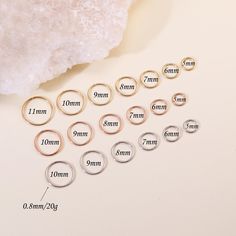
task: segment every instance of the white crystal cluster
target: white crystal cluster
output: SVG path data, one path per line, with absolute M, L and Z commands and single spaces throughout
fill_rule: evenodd
M 88 63 L 106 57 L 111 49 L 117 46 L 122 39 L 123 32 L 125 28 L 128 14 L 128 8 L 133 0 L 0 0 L 0 93 L 5 94 L 23 94 L 28 93 L 37 87 L 41 83 L 54 78 L 73 66 L 77 64 Z

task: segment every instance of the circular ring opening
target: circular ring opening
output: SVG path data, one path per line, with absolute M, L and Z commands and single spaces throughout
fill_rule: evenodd
M 72 164 L 69 163 L 64 161 L 58 161 L 54 162 L 47 167 L 45 172 L 45 176 L 48 183 L 52 186 L 57 188 L 61 188 L 66 187 L 70 185 L 74 182 L 76 176 L 76 172 L 75 169 Z M 51 180 L 50 175 L 50 170 L 53 166 L 57 165 L 58 164 L 66 165 L 71 170 L 71 174 L 72 174 L 70 179 L 67 183 L 60 185 L 61 184 L 57 184 Z M 62 173 L 60 173 L 60 178 L 62 178 Z M 57 173 L 59 177 L 59 173 L 57 171 Z
M 36 126 L 40 126 L 48 123 L 52 118 L 54 114 L 54 108 L 50 100 L 44 97 L 40 96 L 34 96 L 25 101 L 25 103 L 23 104 L 21 112 L 22 112 L 22 117 L 30 124 Z M 48 118 L 45 118 L 47 119 L 43 121 L 38 123 L 31 120 L 29 118 L 26 114 L 26 112 L 28 104 L 34 100 L 38 100 L 36 99 L 42 100 L 48 104 L 50 108 L 50 114 Z M 46 111 L 48 110 L 44 109 L 41 109 L 31 108 L 28 113 L 33 114 L 39 116 L 45 116 L 47 112 Z
M 94 104 L 98 106 L 101 106 L 109 104 L 112 101 L 113 97 L 112 89 L 109 85 L 102 83 L 99 83 L 92 85 L 89 89 L 87 93 L 89 100 Z M 95 101 L 93 97 L 92 96 L 92 92 L 94 88 L 98 87 L 100 86 L 106 89 L 110 94 L 110 95 L 107 93 L 103 93 L 105 92 L 97 93 L 96 91 L 96 95 L 93 95 L 97 98 L 101 100 L 101 99 L 106 98 L 106 101 L 105 102 L 101 102 Z
M 54 130 L 44 130 L 40 132 L 36 135 L 36 136 L 34 140 L 34 145 L 36 149 L 41 155 L 46 156 L 52 156 L 60 152 L 63 148 L 63 139 L 60 133 Z M 50 133 L 53 134 L 57 136 L 58 140 L 54 140 L 44 139 L 41 141 L 41 145 L 47 145 L 54 146 L 58 146 L 58 148 L 57 149 L 47 153 L 48 152 L 43 151 L 40 147 L 38 142 L 41 135 L 46 133 Z
M 93 138 L 93 130 L 92 128 L 88 123 L 84 122 L 76 122 L 74 123 L 69 127 L 67 131 L 67 135 L 70 141 L 74 144 L 78 146 L 83 146 L 89 143 Z M 74 126 L 76 126 L 77 125 L 83 125 L 87 127 L 90 132 L 89 138 L 85 141 L 81 143 L 78 143 L 74 138 L 72 135 L 72 130 Z M 86 136 L 88 135 L 87 132 L 80 132 L 76 131 L 76 135 L 73 136 Z
M 56 102 L 58 109 L 62 112 L 67 115 L 76 115 L 80 113 L 84 110 L 85 104 L 85 98 L 83 94 L 79 91 L 75 90 L 68 90 L 61 92 L 58 96 Z M 62 104 L 61 103 L 61 98 L 66 94 L 70 94 L 68 93 L 73 93 L 77 95 L 81 98 L 81 101 L 77 101 L 73 100 L 74 101 L 68 100 L 64 100 Z M 67 111 L 62 107 L 65 106 L 70 106 L 74 108 L 80 106 L 80 109 L 77 111 L 71 112 Z M 81 103 L 82 100 L 82 105 L 80 105 Z

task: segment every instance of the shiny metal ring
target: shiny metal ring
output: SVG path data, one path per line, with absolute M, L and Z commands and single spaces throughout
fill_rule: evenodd
M 147 113 L 146 109 L 141 106 L 133 106 L 129 108 L 126 113 L 126 117 L 131 124 L 136 125 L 140 125 L 144 123 L 147 119 Z M 132 109 L 139 109 L 143 111 L 144 115 L 144 119 L 140 122 L 137 123 L 132 121 L 129 116 L 129 112 L 130 113 Z
M 167 63 L 169 64 L 165 64 L 162 69 L 162 74 L 168 79 L 174 79 L 178 77 L 179 77 L 179 76 L 181 72 L 180 72 L 180 68 L 177 64 L 171 63 Z M 178 74 L 177 72 L 176 75 L 172 77 L 166 75 L 166 73 L 164 71 L 166 67 L 167 67 L 170 66 L 177 67 L 175 68 L 179 70 Z
M 80 113 L 84 110 L 86 101 L 85 102 L 85 98 L 84 96 L 80 91 L 74 90 L 66 90 L 62 92 L 58 95 L 56 102 L 58 109 L 65 114 L 68 115 L 73 116 L 71 115 L 76 115 Z M 62 107 L 60 103 L 60 101 L 61 97 L 66 93 L 75 93 L 79 95 L 82 99 L 83 100 L 83 104 L 80 110 L 76 112 L 72 113 L 66 112 Z
M 36 136 L 34 140 L 34 145 L 36 149 L 41 155 L 47 156 L 49 156 L 47 157 L 52 156 L 60 152 L 63 148 L 64 144 L 62 136 L 60 133 L 54 130 L 44 130 L 40 132 L 36 135 Z M 55 134 L 58 136 L 60 143 L 59 147 L 58 148 L 55 152 L 48 154 L 49 153 L 44 153 L 40 148 L 38 145 L 38 140 L 41 135 L 41 134 L 46 133 L 47 133 L 47 132 Z
M 171 125 L 169 126 L 164 129 L 162 134 L 164 139 L 168 142 L 173 143 L 179 140 L 182 136 L 182 130 L 177 126 Z M 167 139 L 165 135 L 163 134 L 169 129 L 171 128 L 178 129 L 179 134 L 178 138 L 174 139 L 176 140 L 171 140 Z
M 140 76 L 140 81 L 143 86 L 149 89 L 151 89 L 157 87 L 160 83 L 160 76 L 158 72 L 153 70 L 147 70 L 143 72 Z M 158 82 L 154 85 L 156 86 L 146 86 L 146 85 L 143 80 L 143 78 L 146 73 L 152 73 L 156 74 L 156 75 L 158 79 Z
M 45 172 L 45 176 L 48 183 L 52 186 L 57 188 L 61 188 L 66 187 L 72 184 L 74 181 L 76 177 L 76 173 L 75 169 L 73 165 L 67 162 L 63 161 L 58 161 L 54 162 L 47 167 Z M 63 164 L 67 165 L 71 169 L 72 175 L 71 180 L 66 184 L 62 185 L 58 185 L 52 182 L 50 178 L 49 179 L 50 172 L 50 168 L 56 164 Z
M 113 93 L 112 89 L 109 85 L 102 83 L 99 83 L 92 85 L 89 89 L 87 93 L 87 95 L 90 101 L 95 105 L 99 106 L 103 106 L 108 104 L 112 101 L 113 97 Z M 106 88 L 110 91 L 110 97 L 108 101 L 104 103 L 96 103 L 93 99 L 91 95 L 92 89 L 97 86 L 102 86 Z
M 40 96 L 35 96 L 30 98 L 29 98 L 23 105 L 21 110 L 22 116 L 24 119 L 25 120 L 32 125 L 36 126 L 40 126 L 48 123 L 52 118 L 54 114 L 54 108 L 50 100 L 44 97 Z M 26 108 L 27 106 L 29 102 L 30 102 L 35 99 L 40 99 L 45 101 L 49 104 L 51 111 L 50 116 L 45 122 L 41 123 L 37 123 L 33 122 L 27 118 L 26 114 L 25 116 Z
M 112 156 L 115 160 L 116 161 L 120 163 L 126 163 L 131 161 L 134 157 L 136 153 L 136 149 L 134 145 L 132 143 L 125 141 L 121 141 L 116 143 L 112 146 L 111 153 Z M 117 146 L 121 144 L 125 144 L 131 147 L 132 153 L 131 157 L 127 160 L 126 161 L 122 161 L 116 158 L 116 156 L 114 151 Z
M 92 128 L 91 125 L 90 125 L 86 122 L 76 122 L 71 125 L 70 126 L 67 131 L 67 135 L 70 141 L 74 144 L 78 146 L 83 146 L 89 143 L 93 138 L 93 133 L 94 133 Z M 85 125 L 89 128 L 90 132 L 90 136 L 88 140 L 87 141 L 83 143 L 79 143 L 74 140 L 71 134 L 71 131 L 74 126 L 78 124 L 82 124 Z
M 182 59 L 181 64 L 182 68 L 186 71 L 191 71 L 195 69 L 196 65 L 196 60 L 192 57 L 186 57 Z M 192 68 L 187 68 L 184 63 L 184 61 L 186 61 L 187 60 L 192 60 L 194 62 L 194 66 L 190 67 Z
M 182 93 L 179 92 L 179 93 L 174 94 L 172 97 L 172 103 L 175 105 L 181 107 L 179 106 L 184 106 L 187 102 L 188 99 L 187 98 L 186 94 Z M 187 100 L 181 104 L 175 103 L 177 102 L 173 99 L 177 96 L 181 96 L 185 98 Z
M 138 141 L 139 145 L 143 150 L 148 151 L 152 151 L 156 149 L 160 144 L 160 140 L 159 135 L 155 134 L 157 133 L 149 132 L 145 132 L 147 133 L 143 133 L 139 138 Z M 144 136 L 145 136 L 147 135 L 151 135 L 155 137 L 156 137 L 156 139 L 158 143 L 158 144 L 154 146 L 155 147 L 149 149 L 144 147 L 142 143 L 142 140 Z
M 184 128 L 185 132 L 190 133 L 196 133 L 198 131 L 200 127 L 200 124 L 197 120 L 189 119 L 185 121 L 183 125 L 183 130 Z M 198 125 L 198 129 L 192 130 L 194 131 L 190 131 L 186 128 L 186 124 L 189 122 L 193 122 L 197 124 Z
M 128 97 L 132 96 L 136 94 L 138 89 L 138 83 L 133 77 L 125 76 L 123 77 L 122 77 L 117 80 L 115 84 L 115 89 L 116 87 L 117 92 L 123 96 Z M 134 83 L 136 87 L 136 88 L 132 94 L 128 94 L 122 93 L 119 89 L 119 83 L 124 79 L 132 80 Z
M 122 120 L 119 116 L 115 114 L 109 113 L 110 114 L 106 114 L 101 117 L 99 121 L 99 126 L 101 130 L 105 133 L 110 135 L 119 133 L 122 129 L 123 128 L 123 124 Z M 110 132 L 105 130 L 102 125 L 102 121 L 103 121 L 105 117 L 109 117 L 110 116 L 117 118 L 117 120 L 118 120 L 120 124 L 119 128 L 115 131 L 114 132 Z
M 151 110 L 153 114 L 158 115 L 163 115 L 167 113 L 169 109 L 169 104 L 166 100 L 162 99 L 157 99 L 153 101 L 150 105 L 150 110 Z M 167 109 L 162 113 L 156 113 L 152 108 L 152 106 L 156 103 L 158 102 L 161 102 L 165 104 L 167 107 Z
M 88 151 L 83 154 L 80 159 L 80 165 L 81 167 L 86 173 L 91 175 L 95 175 L 99 174 L 103 172 L 107 166 L 108 162 L 106 157 L 102 152 L 94 150 L 90 150 L 92 151 Z M 84 159 L 88 154 L 92 153 L 93 153 L 101 155 L 101 156 L 103 160 L 103 165 L 100 171 L 95 173 L 88 170 L 84 165 Z

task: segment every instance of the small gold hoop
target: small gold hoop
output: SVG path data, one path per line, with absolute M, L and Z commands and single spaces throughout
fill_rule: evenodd
M 181 64 L 182 68 L 186 71 L 191 71 L 195 69 L 196 65 L 196 60 L 192 57 L 186 57 L 182 59 Z M 194 64 L 192 67 L 188 68 L 184 63 L 186 60 L 190 60 L 195 63 Z
M 116 91 L 123 96 L 128 97 L 132 96 L 136 94 L 138 89 L 138 83 L 133 77 L 125 76 L 120 78 L 116 81 L 115 85 Z M 134 84 L 136 88 L 135 88 L 133 93 L 129 94 L 122 93 L 119 88 L 119 83 L 123 80 L 126 79 L 134 82 Z
M 36 126 L 41 126 L 48 123 L 53 117 L 54 113 L 54 108 L 50 100 L 44 97 L 40 96 L 36 96 L 32 97 L 25 101 L 23 105 L 21 110 L 22 116 L 26 122 L 27 121 L 30 124 Z M 28 105 L 28 103 L 36 99 L 40 99 L 47 102 L 49 104 L 51 111 L 50 116 L 47 120 L 42 123 L 37 123 L 33 122 L 29 119 L 27 117 L 25 114 L 27 105 Z
M 141 83 L 144 87 L 149 89 L 156 88 L 158 85 L 159 87 L 160 81 L 160 76 L 158 72 L 153 70 L 149 70 L 145 71 L 141 74 L 140 79 Z M 156 75 L 158 79 L 158 82 L 154 85 L 156 86 L 146 86 L 146 85 L 143 80 L 144 75 L 148 73 L 152 73 L 156 74 Z
M 58 109 L 65 114 L 68 115 L 73 116 L 71 115 L 76 115 L 82 112 L 84 109 L 86 101 L 85 102 L 85 97 L 80 91 L 74 90 L 66 90 L 62 92 L 58 95 L 56 102 Z M 78 95 L 82 98 L 83 104 L 80 110 L 76 112 L 71 113 L 67 112 L 61 107 L 60 100 L 63 95 L 67 93 L 74 93 Z
M 87 95 L 90 101 L 95 105 L 99 106 L 103 106 L 108 104 L 112 101 L 113 97 L 113 94 L 112 89 L 109 85 L 102 83 L 99 83 L 92 85 L 89 89 L 87 93 Z M 96 103 L 93 99 L 91 95 L 92 89 L 96 87 L 97 86 L 103 86 L 103 87 L 108 89 L 110 93 L 110 97 L 108 101 L 104 103 Z

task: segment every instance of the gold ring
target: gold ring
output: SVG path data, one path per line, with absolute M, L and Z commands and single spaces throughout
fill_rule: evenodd
M 44 130 L 40 132 L 36 135 L 36 136 L 34 140 L 34 145 L 36 149 L 41 155 L 48 156 L 52 156 L 60 152 L 63 148 L 63 139 L 60 133 L 54 130 Z M 55 151 L 51 153 L 46 153 L 42 151 L 38 145 L 38 140 L 41 134 L 45 133 L 47 132 L 52 133 L 57 135 L 59 139 L 60 144 L 59 145 L 58 149 Z
M 178 65 L 173 63 L 168 63 L 170 64 L 165 64 L 162 69 L 162 74 L 168 79 L 173 79 L 177 78 L 180 74 L 180 69 Z M 175 68 L 177 71 L 175 76 L 168 76 L 165 71 L 166 68 L 170 66 L 175 67 Z
M 67 135 L 70 141 L 74 144 L 78 146 L 83 146 L 87 144 L 92 140 L 93 136 L 93 130 L 91 126 L 88 123 L 84 122 L 76 122 L 74 123 L 69 127 L 67 131 Z M 74 126 L 78 124 L 82 124 L 85 125 L 89 128 L 90 132 L 90 136 L 88 140 L 83 143 L 79 143 L 74 140 L 71 134 L 71 131 Z
M 187 71 L 191 71 L 195 69 L 196 65 L 196 60 L 194 58 L 190 57 L 186 57 L 182 59 L 181 64 L 182 68 Z M 191 61 L 191 64 L 187 65 L 184 63 L 188 60 Z
M 56 102 L 58 109 L 64 113 L 64 114 L 69 115 L 76 115 L 80 113 L 84 110 L 85 104 L 86 100 L 85 102 L 85 98 L 84 96 L 80 91 L 74 90 L 68 90 L 61 92 L 58 96 Z M 83 104 L 80 110 L 76 112 L 71 113 L 67 112 L 61 107 L 60 101 L 61 97 L 66 93 L 75 93 L 77 94 L 82 98 Z
M 98 106 L 101 106 L 106 105 L 112 101 L 113 97 L 112 89 L 109 85 L 102 83 L 98 83 L 93 85 L 89 88 L 89 89 L 87 93 L 87 95 L 90 101 L 94 104 Z M 91 95 L 92 89 L 97 86 L 102 86 L 108 89 L 110 93 L 110 97 L 108 101 L 104 103 L 96 103 L 93 99 Z
M 112 114 L 110 113 L 111 114 L 106 114 L 101 117 L 99 121 L 99 126 L 101 130 L 105 133 L 110 135 L 119 133 L 122 129 L 123 127 L 122 119 L 117 115 L 116 114 Z M 102 124 L 102 120 L 103 121 L 105 117 L 109 117 L 110 116 L 115 117 L 119 122 L 120 123 L 119 127 L 116 131 L 112 132 L 107 131 L 103 128 Z
M 150 110 L 151 110 L 153 114 L 158 115 L 163 115 L 167 113 L 169 109 L 169 104 L 166 100 L 162 99 L 157 99 L 153 101 L 150 106 Z M 155 104 L 155 103 L 159 102 L 163 103 L 165 104 L 163 105 L 167 107 L 165 111 L 161 113 L 158 113 L 156 112 L 152 109 Z
M 130 123 L 132 123 L 134 125 L 140 125 L 144 123 L 147 119 L 147 114 L 146 109 L 140 106 L 133 106 L 129 108 L 126 113 L 126 116 Z M 144 115 L 144 117 L 142 121 L 137 123 L 132 121 L 130 118 L 129 113 L 130 113 L 132 109 L 139 109 L 143 111 Z
M 125 77 L 122 77 L 117 80 L 115 84 L 115 89 L 116 87 L 117 92 L 123 96 L 129 97 L 135 95 L 137 93 L 138 87 L 138 83 L 134 78 L 127 76 L 123 76 Z M 126 94 L 121 92 L 119 88 L 119 84 L 123 79 L 127 79 L 132 81 L 134 82 L 134 86 L 137 88 L 134 88 L 134 92 L 130 94 Z
M 54 114 L 54 108 L 52 104 L 49 99 L 46 98 L 41 96 L 36 96 L 29 98 L 23 105 L 21 110 L 22 116 L 24 119 L 25 120 L 32 125 L 36 126 L 40 126 L 48 123 L 52 118 Z M 40 99 L 46 101 L 49 105 L 51 110 L 50 117 L 45 121 L 41 123 L 38 123 L 32 122 L 30 119 L 29 120 L 25 114 L 27 105 L 31 101 L 35 99 Z
M 149 70 L 145 71 L 141 74 L 140 79 L 142 85 L 147 88 L 150 89 L 157 87 L 160 83 L 160 77 L 159 73 L 153 70 Z M 146 73 L 152 73 L 156 74 L 157 78 L 157 79 L 158 80 L 154 86 L 147 86 L 143 80 L 144 76 Z M 152 78 L 153 80 L 156 79 L 156 78 Z

